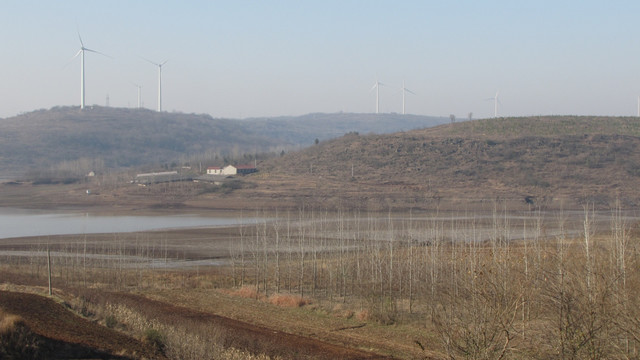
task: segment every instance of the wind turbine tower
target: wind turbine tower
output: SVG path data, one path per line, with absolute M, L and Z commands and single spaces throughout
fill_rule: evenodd
M 160 63 L 156 63 L 150 60 L 146 59 L 143 59 L 158 67 L 158 104 L 157 111 L 160 112 L 162 111 L 162 88 L 161 84 L 162 78 L 162 66 L 169 60 L 165 60 L 165 61 Z
M 141 90 L 142 86 L 137 84 L 133 84 L 137 89 L 137 108 L 140 109 L 141 109 Z
M 386 85 L 382 83 L 377 80 L 376 81 L 374 85 L 371 90 L 372 92 L 375 88 L 376 92 L 376 114 L 380 113 L 379 112 L 379 88 L 380 86 L 384 86 Z
M 99 52 L 85 47 L 82 40 L 79 31 L 78 35 L 81 46 L 80 50 L 75 54 L 74 58 L 80 55 L 81 59 L 81 97 L 80 106 L 83 110 L 85 106 L 85 73 L 84 66 L 85 62 L 84 58 L 85 54 L 85 51 L 92 52 L 108 57 L 110 56 Z
M 405 87 L 405 84 L 403 80 L 402 87 L 402 114 L 405 115 L 405 96 L 406 92 L 416 95 L 415 93 Z
M 498 116 L 498 111 L 499 97 L 499 92 L 497 91 L 495 96 L 496 97 L 484 99 L 487 100 L 493 100 L 494 102 L 494 118 L 497 118 Z

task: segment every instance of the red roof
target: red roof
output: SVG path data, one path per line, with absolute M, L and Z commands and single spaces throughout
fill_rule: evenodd
M 208 167 L 207 170 L 219 170 L 223 168 L 216 166 L 211 166 L 213 167 Z

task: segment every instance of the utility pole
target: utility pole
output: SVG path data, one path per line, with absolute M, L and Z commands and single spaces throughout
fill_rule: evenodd
M 49 296 L 53 295 L 52 294 L 52 289 L 51 270 L 51 265 L 50 250 L 48 244 L 47 246 L 47 258 L 48 278 L 48 288 Z

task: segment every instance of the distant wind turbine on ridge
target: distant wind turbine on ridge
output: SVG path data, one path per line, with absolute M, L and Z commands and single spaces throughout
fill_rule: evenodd
M 140 109 L 141 109 L 141 90 L 142 86 L 134 83 L 133 85 L 137 88 L 137 108 Z
M 168 60 L 163 61 L 165 62 L 157 63 L 147 59 L 143 58 L 145 60 L 154 65 L 158 67 L 158 106 L 157 111 L 160 112 L 162 111 L 162 84 L 161 86 L 162 78 L 162 67 Z
M 382 86 L 386 86 L 385 84 L 380 82 L 377 79 L 374 85 L 370 91 L 376 90 L 376 114 L 380 113 L 379 112 L 379 87 Z
M 84 110 L 85 104 L 85 73 L 84 66 L 85 60 L 84 62 L 85 51 L 96 53 L 107 57 L 112 58 L 105 54 L 85 47 L 79 32 L 78 31 L 78 35 L 81 46 L 80 50 L 75 54 L 74 58 L 80 55 L 81 59 L 81 97 L 80 108 Z
M 497 91 L 495 97 L 491 98 L 487 98 L 486 100 L 493 100 L 494 102 L 494 117 L 497 118 L 498 116 L 498 103 L 500 102 L 499 99 L 499 91 Z
M 403 80 L 402 87 L 402 114 L 405 115 L 405 95 L 407 92 L 412 94 L 414 95 L 418 95 L 413 92 L 405 87 L 405 84 Z

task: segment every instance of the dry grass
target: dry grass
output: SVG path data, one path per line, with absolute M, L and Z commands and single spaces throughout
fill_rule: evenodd
M 175 323 L 169 324 L 128 306 L 120 304 L 108 304 L 106 310 L 121 323 L 126 325 L 132 332 L 145 341 L 155 343 L 170 359 L 216 359 L 220 358 L 247 359 L 258 359 L 259 357 L 254 358 L 249 354 L 236 349 L 223 347 L 225 337 L 224 332 L 212 326 L 205 328 L 191 325 L 187 323 L 179 324 Z
M 298 295 L 279 293 L 273 294 L 267 297 L 262 292 L 258 292 L 255 286 L 243 286 L 235 290 L 223 289 L 220 292 L 233 296 L 249 299 L 253 299 L 272 304 L 280 307 L 291 308 L 296 308 L 311 304 L 311 300 Z
M 255 287 L 251 286 L 243 286 L 238 289 L 232 290 L 221 290 L 230 295 L 239 297 L 244 298 L 260 300 L 264 300 L 266 299 L 264 295 L 258 291 Z
M 310 304 L 310 301 L 300 296 L 288 294 L 273 294 L 268 298 L 268 302 L 275 305 L 282 307 L 288 307 L 292 308 L 306 306 L 304 305 Z
M 0 359 L 37 359 L 41 357 L 41 349 L 42 343 L 38 337 L 28 328 L 21 317 L 11 314 L 6 313 L 0 309 Z
M 24 321 L 21 317 L 11 314 L 5 312 L 0 309 L 0 336 L 8 334 L 16 330 L 19 325 L 24 325 Z
M 367 321 L 371 319 L 371 314 L 369 310 L 368 309 L 365 309 L 355 312 L 355 318 L 361 321 Z

